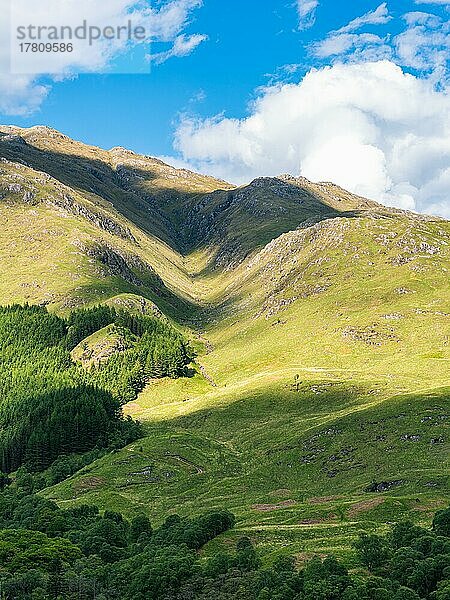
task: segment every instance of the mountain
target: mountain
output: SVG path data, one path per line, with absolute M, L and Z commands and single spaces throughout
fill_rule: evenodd
M 125 412 L 143 421 L 146 437 L 118 452 L 104 456 L 43 494 L 65 506 L 93 503 L 131 515 L 145 510 L 155 522 L 171 511 L 194 516 L 210 508 L 226 508 L 237 514 L 238 527 L 222 536 L 223 545 L 245 532 L 264 556 L 273 557 L 287 548 L 302 560 L 313 551 L 333 549 L 334 554 L 351 557 L 350 542 L 360 528 L 372 531 L 404 517 L 426 524 L 448 496 L 449 337 L 450 305 L 449 284 L 450 224 L 446 220 L 385 207 L 328 183 L 315 183 L 285 175 L 259 179 L 239 188 L 118 147 L 108 151 L 85 145 L 43 126 L 26 129 L 4 126 L 0 128 L 0 253 L 2 268 L 0 303 L 46 304 L 50 310 L 66 316 L 75 308 L 105 303 L 164 316 L 190 337 L 198 355 L 190 378 L 153 380 Z M 106 348 L 102 337 L 88 338 L 82 348 Z M 115 337 L 107 352 L 120 344 Z

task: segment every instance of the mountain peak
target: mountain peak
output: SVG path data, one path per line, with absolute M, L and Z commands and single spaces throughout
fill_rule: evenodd
M 69 140 L 70 138 L 56 129 L 43 125 L 38 125 L 32 126 L 28 128 L 24 128 L 12 125 L 0 125 L 0 133 L 10 134 L 14 135 L 18 135 L 24 138 L 30 136 L 34 136 L 49 137 L 55 139 L 64 139 Z
M 116 154 L 134 156 L 138 156 L 135 152 L 122 146 L 116 146 L 107 151 L 112 154 Z

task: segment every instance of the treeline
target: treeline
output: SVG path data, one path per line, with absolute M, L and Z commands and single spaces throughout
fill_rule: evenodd
M 296 568 L 294 557 L 279 556 L 270 568 L 263 568 L 251 540 L 246 537 L 239 538 L 236 545 L 209 558 L 202 558 L 199 550 L 207 543 L 235 525 L 234 516 L 225 510 L 217 510 L 192 519 L 171 515 L 155 530 L 146 515 L 141 514 L 129 521 L 118 512 L 106 511 L 102 516 L 96 506 L 85 506 L 64 510 L 52 502 L 30 493 L 26 488 L 27 479 L 19 477 L 14 487 L 8 487 L 0 496 L 0 585 L 3 600 L 195 600 L 376 600 L 448 600 L 450 591 L 450 508 L 436 513 L 431 529 L 420 528 L 410 523 L 397 524 L 386 537 L 362 535 L 356 544 L 362 567 L 353 575 L 334 557 L 314 558 L 301 569 Z
M 140 427 L 130 419 L 124 419 L 121 407 L 123 403 L 135 399 L 150 377 L 181 376 L 192 358 L 188 345 L 182 336 L 169 324 L 150 317 L 128 315 L 108 307 L 76 311 L 66 320 L 49 313 L 45 307 L 29 306 L 0 307 L 0 471 L 9 473 L 24 464 L 32 470 L 42 471 L 60 456 L 86 452 L 95 448 L 116 447 L 129 443 L 140 435 Z M 83 338 L 112 322 L 127 331 L 134 340 L 132 347 L 111 357 L 109 361 L 88 371 L 73 363 L 70 352 Z
M 117 314 L 114 308 L 107 306 L 97 306 L 90 309 L 78 309 L 73 311 L 66 321 L 67 330 L 65 338 L 65 345 L 70 351 L 74 348 L 84 339 L 99 330 L 114 322 L 116 318 Z

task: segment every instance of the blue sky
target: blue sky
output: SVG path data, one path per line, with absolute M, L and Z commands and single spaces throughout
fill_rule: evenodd
M 280 0 L 170 0 L 185 4 L 186 18 L 180 21 L 176 34 L 185 38 L 199 34 L 207 38 L 180 57 L 169 57 L 175 38 L 153 43 L 150 52 L 163 58 L 152 61 L 149 73 L 130 75 L 83 74 L 57 82 L 36 78 L 24 90 L 31 91 L 41 84 L 49 85 L 33 106 L 23 109 L 19 93 L 5 107 L 0 100 L 0 121 L 26 127 L 44 123 L 82 141 L 107 148 L 119 145 L 147 154 L 173 157 L 196 168 L 239 182 L 257 175 L 265 168 L 270 176 L 285 166 L 283 159 L 257 161 L 254 156 L 243 157 L 214 145 L 214 139 L 226 130 L 231 144 L 255 146 L 254 140 L 242 139 L 241 127 L 249 118 L 265 115 L 265 107 L 255 108 L 255 102 L 268 102 L 278 89 L 290 85 L 297 86 L 303 98 L 305 92 L 304 77 L 311 69 L 342 68 L 343 77 L 361 77 L 352 69 L 382 61 L 401 68 L 402 77 L 413 76 L 415 81 L 425 84 L 446 106 L 449 48 L 449 2 L 442 0 L 423 2 L 392 0 L 386 3 L 368 0 L 336 2 L 332 0 L 301 0 L 292 2 Z M 413 189 L 406 189 L 408 184 L 420 192 L 431 181 L 415 182 L 388 174 L 393 183 L 373 185 L 372 197 L 386 193 L 408 208 L 425 208 L 430 205 L 442 213 L 442 192 L 433 189 L 418 202 Z M 302 163 L 312 164 L 311 153 L 304 159 L 296 153 L 297 142 L 286 140 L 286 153 L 293 148 L 295 162 L 285 161 L 287 169 L 303 173 Z M 393 75 L 386 70 L 383 74 L 370 72 L 366 80 L 374 77 L 388 85 Z M 433 119 L 447 119 L 440 106 L 434 108 Z M 258 138 L 256 155 L 266 152 L 264 143 Z M 409 97 L 413 93 L 426 94 L 422 88 L 403 92 Z M 364 193 L 364 188 L 349 181 L 348 187 Z M 373 123 L 387 119 L 377 111 Z M 29 110 L 29 114 L 14 114 L 14 101 L 20 113 Z M 415 117 L 418 124 L 423 118 L 419 109 Z M 436 125 L 423 137 L 435 135 Z M 248 168 L 240 169 L 235 166 L 243 161 Z M 381 130 L 378 135 L 387 136 L 387 131 Z M 370 140 L 375 149 L 379 149 L 375 141 Z M 358 112 L 368 112 L 359 106 Z
M 148 75 L 80 75 L 75 79 L 54 85 L 51 92 L 39 111 L 26 118 L 7 118 L 2 115 L 2 123 L 11 122 L 21 126 L 43 123 L 61 130 L 69 135 L 103 147 L 122 145 L 147 154 L 171 154 L 174 125 L 180 113 L 193 112 L 205 117 L 222 112 L 228 117 L 241 117 L 246 114 L 248 105 L 259 87 L 267 84 L 271 75 L 286 64 L 301 64 L 297 76 L 322 63 L 308 53 L 309 44 L 326 36 L 329 31 L 338 29 L 353 19 L 377 7 L 378 3 L 368 0 L 341 2 L 325 1 L 317 8 L 315 25 L 305 30 L 299 29 L 299 19 L 295 3 L 276 0 L 204 0 L 203 6 L 192 13 L 187 33 L 203 32 L 209 39 L 190 55 L 179 59 L 175 58 L 153 67 Z M 414 10 L 419 7 L 403 1 L 390 3 L 390 12 L 394 15 L 404 15 L 406 3 Z M 383 27 L 383 31 L 400 32 L 402 24 L 399 20 L 395 26 Z M 433 5 L 433 13 L 445 13 L 445 7 Z M 380 27 L 371 27 L 372 31 L 380 32 Z M 156 44 L 165 48 L 169 44 Z

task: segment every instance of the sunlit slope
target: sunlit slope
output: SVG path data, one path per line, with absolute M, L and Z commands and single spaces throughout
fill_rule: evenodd
M 45 279 L 47 289 L 42 292 L 24 293 L 16 287 L 10 288 L 6 277 L 0 295 L 4 292 L 4 302 L 11 299 L 35 301 L 49 301 L 57 308 L 67 295 L 76 298 L 67 300 L 70 304 L 91 303 L 112 297 L 116 293 L 129 291 L 157 301 L 161 308 L 181 318 L 188 316 L 195 293 L 190 276 L 186 274 L 185 261 L 179 250 L 184 247 L 173 210 L 189 199 L 213 190 L 231 188 L 227 183 L 180 169 L 176 169 L 152 157 L 138 155 L 123 148 L 114 148 L 109 151 L 77 142 L 58 132 L 46 127 L 21 128 L 10 126 L 0 126 L 0 178 L 1 208 L 8 225 L 4 229 L 4 246 L 12 245 L 11 253 L 6 252 L 13 275 L 19 271 L 27 274 L 26 280 L 17 280 L 17 286 L 27 286 L 35 279 L 34 274 Z M 76 287 L 70 280 L 74 275 L 68 270 L 66 281 L 54 281 L 55 264 L 61 265 L 57 278 L 62 279 L 75 241 L 81 260 L 72 261 L 75 269 L 83 271 L 81 264 L 86 257 L 93 266 L 92 284 L 83 281 Z M 40 232 L 30 250 L 36 254 L 23 253 L 26 240 L 17 240 L 13 229 L 17 213 L 19 235 L 20 223 L 24 222 L 29 234 Z M 123 265 L 133 272 L 151 270 L 156 276 L 155 281 L 131 281 L 121 271 Z M 110 285 L 95 272 L 98 262 L 114 263 L 106 265 L 121 282 Z M 57 244 L 51 234 L 53 225 L 63 219 L 66 225 Z M 98 245 L 111 247 L 118 257 L 99 256 Z M 41 222 L 33 225 L 33 219 L 38 214 Z M 79 229 L 87 232 L 87 236 L 77 236 Z M 72 293 L 75 287 L 79 293 Z
M 447 222 L 408 215 L 368 215 L 349 218 L 334 218 L 284 234 L 232 271 L 216 275 L 222 287 L 221 299 L 198 313 L 204 324 L 198 338 L 205 348 L 197 361 L 201 368 L 195 378 L 152 383 L 126 411 L 146 422 L 149 437 L 114 457 L 114 465 L 108 457 L 47 494 L 70 504 L 91 501 L 133 512 L 144 509 L 155 519 L 165 512 L 193 513 L 213 506 L 226 505 L 239 515 L 239 531 L 250 534 L 263 551 L 271 556 L 286 547 L 301 554 L 319 547 L 345 555 L 358 527 L 376 528 L 386 522 L 407 516 L 425 522 L 433 507 L 442 505 L 448 495 L 449 340 L 449 227 Z M 203 283 L 205 292 L 217 299 L 213 273 Z
M 55 130 L 39 126 L 26 129 L 8 126 L 0 126 L 0 156 L 12 161 L 23 162 L 36 170 L 43 171 L 95 203 L 111 206 L 126 219 L 151 236 L 164 240 L 173 248 L 178 248 L 181 242 L 172 210 L 190 197 L 196 197 L 214 190 L 231 188 L 227 183 L 181 169 L 176 169 L 153 157 L 138 155 L 121 147 L 105 150 L 75 141 Z
M 3 159 L 0 163 L 0 253 L 2 265 L 2 276 L 0 288 L 0 302 L 4 304 L 12 302 L 47 303 L 63 310 L 80 305 L 100 302 L 121 293 L 130 292 L 158 302 L 163 309 L 176 312 L 182 307 L 189 311 L 191 280 L 184 270 L 182 257 L 165 242 L 156 236 L 148 235 L 118 212 L 108 201 L 69 187 L 47 174 L 20 163 Z
M 448 496 L 449 337 L 450 333 L 449 260 L 450 222 L 389 209 L 329 184 L 314 184 L 298 177 L 262 178 L 239 188 L 118 148 L 108 151 L 80 144 L 48 128 L 2 128 L 0 137 L 0 256 L 2 263 L 0 302 L 46 302 L 57 312 L 100 302 L 173 319 L 188 333 L 198 353 L 192 378 L 152 381 L 136 402 L 125 407 L 126 412 L 143 421 L 147 435 L 142 441 L 98 461 L 44 494 L 68 505 L 93 502 L 131 514 L 145 510 L 155 522 L 170 511 L 193 515 L 215 505 L 232 509 L 239 518 L 236 536 L 245 531 L 268 556 L 288 548 L 302 555 L 318 548 L 345 554 L 358 527 L 374 529 L 405 515 L 423 522 Z M 73 358 L 103 360 L 125 344 L 116 331 L 102 330 L 81 344 Z
M 406 381 L 419 382 L 421 387 L 440 385 L 448 375 L 450 306 L 449 279 L 450 230 L 448 222 L 427 220 L 412 216 L 382 217 L 371 215 L 365 217 L 333 219 L 280 236 L 240 268 L 234 282 L 228 287 L 227 296 L 221 307 L 221 323 L 210 327 L 209 335 L 214 351 L 203 358 L 204 364 L 218 382 L 230 383 L 237 376 L 292 367 L 331 369 L 360 373 L 362 378 L 387 377 L 394 386 L 410 386 Z

